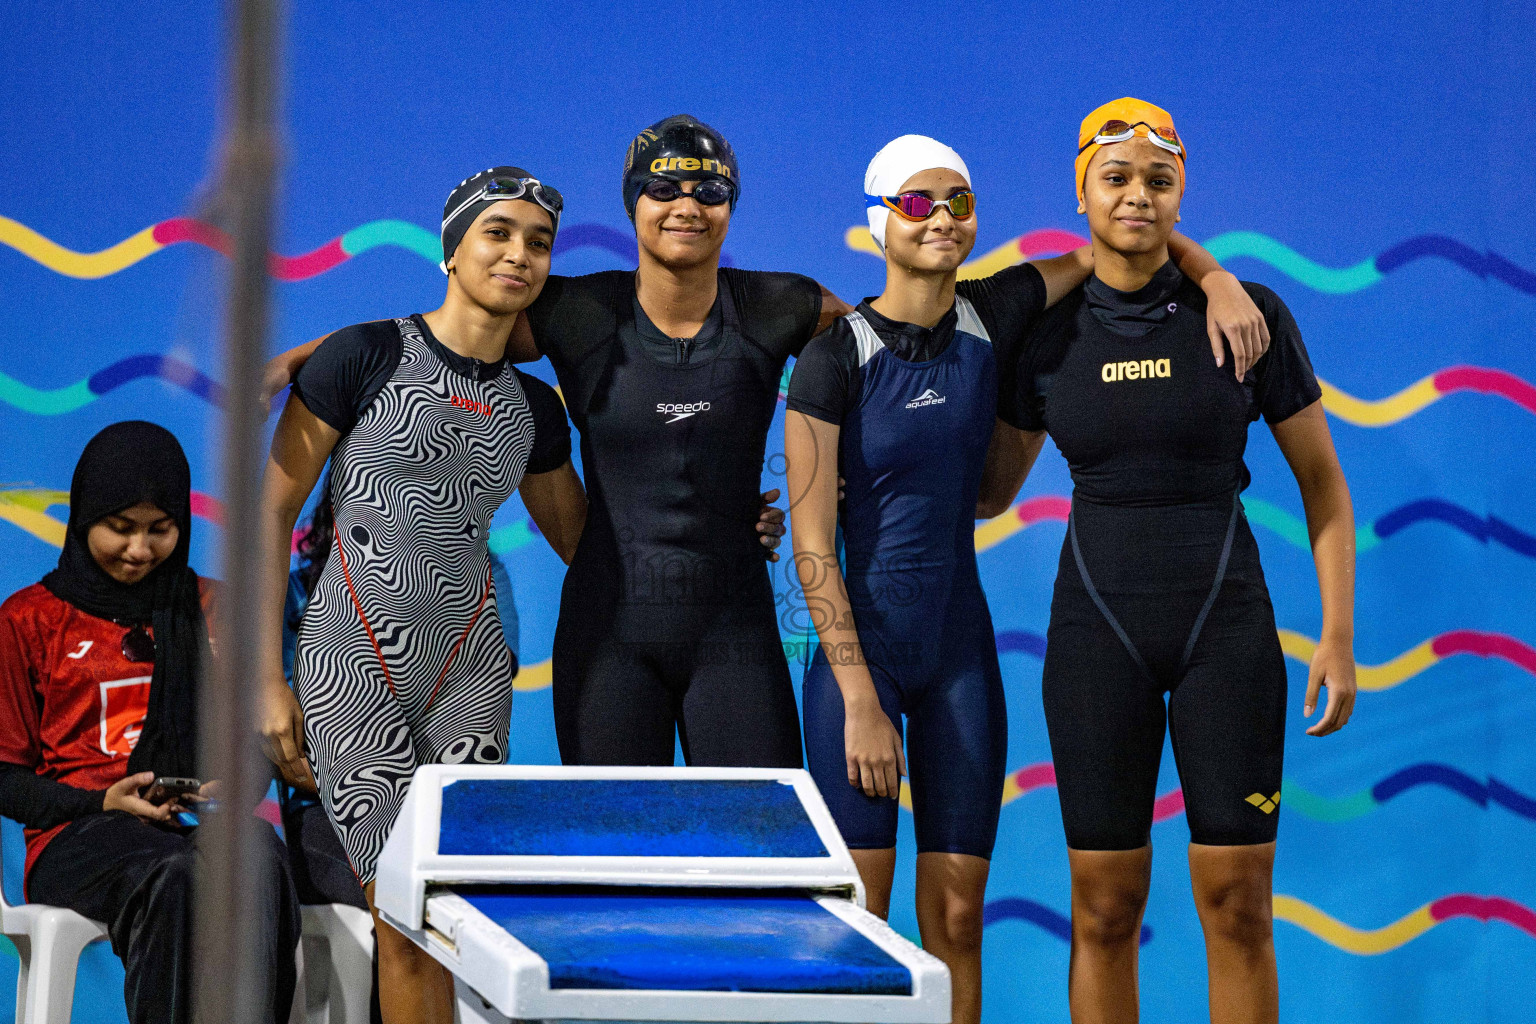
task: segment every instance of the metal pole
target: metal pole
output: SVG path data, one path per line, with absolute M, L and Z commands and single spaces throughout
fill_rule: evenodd
M 260 753 L 254 727 L 258 669 L 257 624 L 261 594 L 257 512 L 266 410 L 258 392 L 269 318 L 267 269 L 276 160 L 276 100 L 280 0 L 232 0 L 231 75 L 224 113 L 229 125 L 216 204 L 220 221 L 233 238 L 225 329 L 226 401 L 221 449 L 225 508 L 221 604 L 216 625 L 218 655 L 204 687 L 200 721 L 203 779 L 222 779 L 224 812 L 209 815 L 198 837 L 202 855 L 197 879 L 194 1012 L 197 1020 L 209 1024 L 255 1024 L 263 1018 L 269 980 L 261 964 L 273 937 L 262 933 L 263 908 L 271 898 L 271 880 L 263 875 L 256 829 L 268 827 L 250 813 L 265 793 L 271 776 Z

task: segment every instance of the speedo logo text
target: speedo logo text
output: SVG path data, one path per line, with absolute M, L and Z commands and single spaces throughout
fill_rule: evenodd
M 1153 378 L 1171 378 L 1171 360 L 1166 358 L 1156 360 L 1148 359 L 1128 361 L 1106 362 L 1101 369 L 1101 379 L 1106 382 Z
M 690 403 L 657 403 L 656 410 L 659 414 L 672 417 L 664 422 L 671 423 L 693 416 L 698 413 L 710 410 L 711 404 L 708 400 Z

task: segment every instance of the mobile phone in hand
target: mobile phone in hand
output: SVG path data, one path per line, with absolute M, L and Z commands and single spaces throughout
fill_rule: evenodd
M 155 779 L 142 795 L 149 803 L 158 806 L 172 800 L 179 800 L 184 797 L 197 795 L 202 787 L 200 780 L 194 778 L 161 776 Z

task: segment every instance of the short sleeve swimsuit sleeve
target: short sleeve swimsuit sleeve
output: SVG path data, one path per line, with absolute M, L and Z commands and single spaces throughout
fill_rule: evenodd
M 385 320 L 349 326 L 326 337 L 299 372 L 291 391 L 310 412 L 340 433 L 348 433 L 391 377 L 400 361 L 403 350 L 400 334 L 394 320 Z
M 747 327 L 751 337 L 778 358 L 798 357 L 816 332 L 821 313 L 822 301 L 820 284 L 808 277 L 792 273 L 770 272 L 744 272 L 727 269 L 721 273 L 722 282 L 731 288 L 741 323 Z
M 521 371 L 516 371 L 534 417 L 535 433 L 534 443 L 525 472 L 532 474 L 546 473 L 558 469 L 570 459 L 571 447 L 570 427 L 564 406 L 554 388 L 543 381 Z
M 832 424 L 841 424 L 848 410 L 856 404 L 858 382 L 856 349 L 852 342 L 852 332 L 845 318 L 840 318 L 832 327 L 813 338 L 805 347 L 797 359 L 791 378 L 786 403 L 788 409 Z

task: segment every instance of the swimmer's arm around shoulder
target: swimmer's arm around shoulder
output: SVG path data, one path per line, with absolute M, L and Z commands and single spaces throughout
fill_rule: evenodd
M 1305 731 L 1317 737 L 1336 731 L 1349 721 L 1356 694 L 1355 662 L 1353 657 L 1355 552 L 1355 524 L 1350 494 L 1330 434 L 1321 401 L 1316 401 L 1291 417 L 1272 425 L 1272 432 L 1296 478 L 1302 495 L 1319 584 L 1323 614 L 1323 634 L 1312 660 L 1304 709 L 1306 717 L 1314 712 L 1320 687 L 1328 686 L 1327 706 L 1321 718 Z
M 1270 346 L 1270 332 L 1265 318 L 1235 275 L 1225 271 L 1210 253 L 1197 243 L 1175 231 L 1168 242 L 1169 253 L 1181 271 L 1207 294 L 1207 330 L 1217 366 L 1223 366 L 1225 361 L 1224 337 L 1233 352 L 1235 377 L 1240 380 Z
M 987 452 L 975 515 L 976 519 L 991 519 L 1006 512 L 1014 501 L 1043 446 L 1047 432 L 1020 430 L 998 417 L 995 421 L 994 433 Z
M 557 555 L 569 566 L 584 528 L 589 503 L 582 482 L 568 458 L 560 467 L 550 472 L 525 474 L 519 486 L 519 492 L 531 518 Z
M 828 290 L 821 285 L 821 306 L 819 318 L 814 334 L 819 334 L 831 327 L 837 320 L 853 311 L 854 307 L 846 303 Z
M 262 577 L 260 713 L 264 752 L 291 785 L 313 791 L 315 785 L 302 751 L 303 715 L 282 671 L 282 624 L 294 525 L 341 434 L 310 411 L 297 396 L 290 395 L 277 425 L 262 482 L 262 498 L 259 513 Z
M 1084 281 L 1092 273 L 1094 260 L 1091 246 L 1085 245 L 1075 250 L 1053 258 L 1031 260 L 1027 262 L 1041 274 L 1046 287 L 1046 307 L 1052 306 Z
M 849 783 L 870 796 L 897 797 L 906 766 L 900 737 L 882 708 L 858 636 L 835 545 L 837 519 L 839 426 L 790 409 L 786 414 L 786 471 L 790 500 L 794 558 L 808 612 L 841 693 L 845 710 L 845 758 Z
M 298 372 L 328 335 L 323 336 L 288 350 L 274 357 L 266 363 L 263 371 L 261 396 L 263 402 L 268 402 L 297 377 Z

